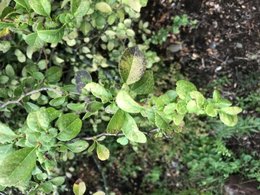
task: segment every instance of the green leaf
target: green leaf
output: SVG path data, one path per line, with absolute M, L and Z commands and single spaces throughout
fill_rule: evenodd
M 15 24 L 10 22 L 1 22 L 0 20 L 0 30 L 7 28 L 15 28 Z
M 217 102 L 222 99 L 220 92 L 216 90 L 214 90 L 213 95 L 213 99 L 216 103 Z
M 32 172 L 36 165 L 36 148 L 25 148 L 18 150 L 7 155 L 4 159 L 0 161 L 0 167 L 2 167 L 0 170 L 0 185 L 8 187 L 14 186 L 15 187 L 24 187 L 28 185 L 31 177 Z
M 163 116 L 164 115 L 157 112 L 156 114 L 155 112 L 155 124 L 158 128 L 163 129 L 167 129 L 169 127 L 167 119 Z
M 68 105 L 67 103 L 67 108 L 68 108 L 73 111 L 78 112 L 83 111 L 85 107 L 85 103 L 69 103 Z
M 52 191 L 54 191 L 54 187 L 50 181 L 46 181 L 40 184 L 39 189 L 43 191 L 43 192 L 47 194 L 51 194 Z
M 212 117 L 216 117 L 218 113 L 216 108 L 215 108 L 214 104 L 210 103 L 208 103 L 205 109 L 206 114 Z
M 86 0 L 71 0 L 71 13 L 75 16 L 77 24 L 81 24 L 80 23 L 85 15 L 87 14 L 90 9 L 90 5 L 91 5 L 90 1 Z
M 165 106 L 163 111 L 166 115 L 170 115 L 174 113 L 176 109 L 176 103 L 171 103 Z
M 142 11 L 141 10 L 142 4 L 141 6 L 140 0 L 122 0 L 122 4 L 123 3 L 127 5 L 135 11 L 138 12 Z
M 3 144 L 11 142 L 13 140 L 17 137 L 15 133 L 6 125 L 0 122 L 0 143 Z
M 144 94 L 149 94 L 153 92 L 154 88 L 154 80 L 153 73 L 150 69 L 149 71 L 146 71 L 141 79 L 132 85 L 131 88 L 134 92 L 141 95 Z
M 82 152 L 87 149 L 89 145 L 87 141 L 83 140 L 79 140 L 75 141 L 76 142 L 66 144 L 67 148 L 74 153 L 78 153 Z
M 118 143 L 124 146 L 128 144 L 128 139 L 125 137 L 121 137 L 117 139 L 117 143 Z
M 242 109 L 238 107 L 234 106 L 235 107 L 229 107 L 221 108 L 221 112 L 222 111 L 227 114 L 232 115 L 236 115 L 240 113 L 241 111 L 242 113 Z
M 60 82 L 60 80 L 62 76 L 62 68 L 57 66 L 53 66 L 49 68 L 46 72 L 46 78 L 48 82 L 52 84 L 56 84 L 59 80 Z
M 83 183 L 83 181 L 79 179 L 79 180 L 76 181 L 73 186 L 73 191 L 74 195 L 84 195 L 84 194 L 86 190 L 86 186 L 84 181 Z
M 125 115 L 123 111 L 119 109 L 118 110 L 113 116 L 110 120 L 107 127 L 107 132 L 110 133 L 115 134 L 119 132 L 120 132 L 125 120 Z
M 179 114 L 175 114 L 173 117 L 173 121 L 175 125 L 179 126 L 183 121 L 184 117 L 184 115 Z
M 232 104 L 229 100 L 225 99 L 219 99 L 221 100 L 217 100 L 219 101 L 215 103 L 216 106 L 220 108 L 223 108 L 231 106 Z
M 129 85 L 134 83 L 140 80 L 145 72 L 146 67 L 146 63 L 145 58 L 143 54 L 138 48 L 137 46 L 135 47 L 134 47 L 126 49 L 121 58 L 121 59 L 119 63 L 119 71 L 122 79 L 125 83 Z
M 8 144 L 4 145 L 0 145 L 0 161 L 6 157 L 8 155 L 13 152 L 14 152 L 13 144 Z
M 39 38 L 37 33 L 35 32 L 33 33 L 32 33 L 26 36 L 25 38 L 25 42 L 31 47 L 37 49 L 42 48 L 44 45 L 44 41 L 43 41 Z
M 14 0 L 16 3 L 17 4 L 24 8 L 28 10 L 30 10 L 30 6 L 28 0 Z
M 155 103 L 158 108 L 164 107 L 164 106 L 169 104 L 176 99 L 177 95 L 175 91 L 174 90 L 170 90 L 168 91 L 164 94 L 158 97 L 159 98 L 154 98 L 153 102 Z
M 179 114 L 183 115 L 187 113 L 187 108 L 186 107 L 187 105 L 185 101 L 181 100 L 177 102 L 176 109 Z
M 83 88 L 90 92 L 96 97 L 102 100 L 103 103 L 106 103 L 111 100 L 112 96 L 111 93 L 108 92 L 104 87 L 97 83 L 92 82 L 90 83 L 89 83 Z
M 148 1 L 149 0 L 139 0 L 143 8 L 144 7 L 147 5 Z
M 96 147 L 96 142 L 92 142 L 94 143 L 89 147 L 87 151 L 89 152 L 87 153 L 92 153 Z
M 96 150 L 98 158 L 102 161 L 104 161 L 108 159 L 110 155 L 110 151 L 103 145 L 98 143 L 97 144 Z
M 5 84 L 9 81 L 9 77 L 5 75 L 0 75 L 0 84 Z
M 57 127 L 59 128 L 60 132 L 57 137 L 60 141 L 68 141 L 74 138 L 78 135 L 81 130 L 82 126 L 82 122 L 79 117 L 76 114 L 70 113 L 66 114 L 65 114 L 60 117 L 59 118 L 57 121 Z
M 103 104 L 102 103 L 97 101 L 92 101 L 94 102 L 90 102 L 87 106 L 87 111 L 91 112 L 92 113 L 96 112 L 102 108 L 103 108 Z
M 15 52 L 14 52 L 18 60 L 18 61 L 22 63 L 26 61 L 26 57 L 22 51 L 18 49 L 16 49 Z
M 63 105 L 66 100 L 66 97 L 64 96 L 60 97 L 59 97 L 52 99 L 49 103 L 50 105 L 54 107 L 58 107 L 62 105 L 62 103 Z
M 119 108 L 120 108 L 126 112 L 131 113 L 139 113 L 143 110 L 145 109 L 136 102 L 134 100 L 125 90 L 120 90 L 122 91 L 119 91 L 116 98 L 116 102 Z
M 60 27 L 62 28 L 51 30 L 38 30 L 37 33 L 40 39 L 45 42 L 50 43 L 56 44 L 63 38 L 64 32 L 64 27 Z
M 195 91 L 197 91 L 196 87 L 195 86 L 195 85 L 188 81 L 184 80 L 179 80 L 176 84 L 177 88 L 176 86 L 176 91 L 178 95 L 181 99 L 185 99 L 189 97 L 190 92 Z
M 237 115 L 231 115 L 221 112 L 219 113 L 220 119 L 225 125 L 232 127 L 236 125 L 238 120 Z
M 190 96 L 191 98 L 196 100 L 197 106 L 200 108 L 202 108 L 205 102 L 205 97 L 198 91 L 192 91 L 191 93 L 190 91 Z
M 15 76 L 15 72 L 13 67 L 9 64 L 7 66 L 6 64 L 5 71 L 7 76 L 12 78 L 13 77 Z
M 189 113 L 194 113 L 198 112 L 199 109 L 198 108 L 197 104 L 195 100 L 190 100 L 187 105 L 186 107 Z
M 1 16 L 4 9 L 7 8 L 11 0 L 2 0 L 0 3 L 0 16 Z
M 32 112 L 30 112 L 28 116 L 26 121 L 28 126 L 31 130 L 36 131 L 47 130 L 49 127 L 50 122 L 48 114 L 46 111 L 46 109 L 42 108 L 42 109 Z
M 35 12 L 40 15 L 47 16 L 45 17 L 50 17 L 51 9 L 51 4 L 49 0 L 29 0 L 30 5 Z
M 47 108 L 46 107 L 46 111 L 48 115 L 49 121 L 51 122 L 57 118 L 61 115 L 61 111 L 55 109 L 51 107 Z
M 111 7 L 110 6 L 110 5 L 105 2 L 100 2 L 96 4 L 95 7 L 95 8 L 101 12 L 106 13 L 111 13 L 112 11 Z
M 71 7 L 70 8 L 72 13 L 74 14 L 77 10 L 82 0 L 70 0 L 70 3 Z
M 65 181 L 65 177 L 59 176 L 60 177 L 56 177 L 50 180 L 50 181 L 53 185 L 58 186 L 62 185 Z
M 127 113 L 125 113 L 125 121 L 123 125 L 122 130 L 124 134 L 127 138 L 128 139 L 133 142 L 141 143 L 145 143 L 147 140 L 147 139 L 144 133 L 140 131 L 133 117 Z
M 213 95 L 213 99 L 215 103 L 216 106 L 220 108 L 227 107 L 231 106 L 232 104 L 229 100 L 222 98 L 220 92 L 216 90 L 214 90 Z

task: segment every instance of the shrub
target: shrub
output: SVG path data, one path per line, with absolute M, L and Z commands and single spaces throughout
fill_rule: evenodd
M 147 0 L 133 1 L 107 1 L 65 0 L 61 2 L 46 0 L 6 0 L 1 2 L 0 38 L 5 39 L 1 43 L 1 52 L 5 53 L 1 61 L 4 65 L 0 77 L 1 118 L 0 129 L 1 136 L 0 141 L 1 165 L 0 176 L 0 183 L 2 191 L 9 187 L 16 187 L 24 192 L 33 194 L 42 192 L 47 194 L 58 189 L 64 182 L 64 177 L 59 169 L 59 163 L 73 158 L 75 154 L 83 152 L 91 153 L 96 152 L 98 158 L 102 161 L 109 159 L 110 152 L 103 142 L 107 137 L 114 137 L 120 145 L 146 143 L 148 134 L 154 134 L 158 137 L 162 137 L 173 131 L 181 131 L 184 124 L 184 118 L 188 113 L 213 117 L 219 116 L 224 125 L 233 126 L 237 123 L 237 116 L 241 109 L 222 97 L 218 91 L 214 91 L 212 98 L 205 98 L 190 81 L 182 80 L 177 82 L 176 90 L 170 90 L 159 96 L 153 95 L 154 81 L 153 72 L 145 69 L 150 66 L 159 59 L 149 49 L 149 45 L 136 44 L 135 33 L 132 28 L 132 21 L 139 19 L 141 7 L 146 5 Z M 82 194 L 85 188 L 83 182 L 77 181 L 73 189 L 75 194 Z M 143 129 L 139 129 L 137 121 L 142 121 Z M 104 70 L 99 67 L 112 68 L 112 72 Z M 119 61 L 118 70 L 114 67 Z M 146 63 L 146 55 L 150 56 Z

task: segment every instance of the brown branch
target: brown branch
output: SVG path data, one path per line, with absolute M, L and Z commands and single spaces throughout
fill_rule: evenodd
M 120 137 L 125 135 L 122 133 L 115 134 L 107 133 L 102 133 L 95 136 L 89 137 L 87 137 L 83 138 L 83 139 L 88 141 L 91 140 L 95 140 L 99 138 L 104 136 L 109 137 Z M 155 129 L 153 129 L 147 132 L 142 132 L 147 135 L 148 135 L 152 133 L 158 132 L 159 129 L 157 128 Z
M 50 91 L 57 92 L 62 94 L 62 92 L 58 90 L 52 88 L 44 87 L 36 90 L 31 91 L 20 96 L 18 99 L 14 100 L 8 101 L 2 104 L 0 104 L 0 109 L 2 109 L 8 106 L 9 105 L 14 104 L 18 104 L 26 97 L 42 91 Z

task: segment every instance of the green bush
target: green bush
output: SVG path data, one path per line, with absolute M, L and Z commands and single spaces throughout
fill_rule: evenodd
M 237 123 L 237 116 L 241 109 L 222 97 L 219 92 L 215 90 L 212 98 L 205 98 L 190 81 L 178 80 L 175 88 L 159 96 L 153 95 L 154 81 L 153 72 L 147 69 L 159 60 L 156 54 L 148 48 L 150 43 L 138 44 L 136 40 L 132 22 L 136 22 L 140 16 L 140 9 L 147 4 L 146 0 L 135 1 L 125 0 L 121 1 L 111 0 L 105 1 L 65 0 L 61 2 L 46 0 L 5 0 L 1 2 L 0 21 L 1 52 L 5 54 L 1 59 L 3 66 L 0 76 L 1 119 L 0 126 L 0 151 L 1 155 L 0 164 L 0 180 L 1 190 L 5 190 L 9 187 L 15 187 L 27 194 L 33 194 L 57 192 L 66 179 L 59 168 L 62 162 L 73 158 L 78 153 L 86 153 L 91 154 L 95 151 L 101 161 L 107 160 L 111 153 L 103 141 L 108 137 L 115 137 L 117 142 L 122 145 L 142 143 L 146 143 L 148 134 L 153 134 L 157 137 L 162 137 L 172 132 L 181 131 L 186 114 L 207 115 L 211 117 L 219 116 L 224 125 L 233 126 Z M 85 190 L 84 182 L 79 181 L 74 184 L 73 190 L 75 194 L 83 194 Z M 174 26 L 174 31 L 182 25 L 187 25 L 183 18 Z M 150 180 L 157 180 L 156 171 L 150 176 Z

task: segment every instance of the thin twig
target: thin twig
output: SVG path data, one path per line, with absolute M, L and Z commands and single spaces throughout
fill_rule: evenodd
M 103 133 L 90 137 L 86 137 L 82 139 L 87 140 L 95 140 L 99 138 L 104 136 L 107 137 L 120 137 L 125 135 L 122 133 L 115 134 L 107 133 Z M 152 134 L 150 133 L 158 132 L 159 129 L 157 128 L 155 129 L 153 129 L 147 132 L 142 132 L 145 133 L 147 135 Z
M 63 92 L 60 91 L 52 88 L 44 87 L 43 88 L 37 89 L 29 92 L 22 95 L 17 99 L 15 100 L 8 101 L 0 105 L 0 109 L 2 109 L 8 106 L 8 105 L 15 104 L 19 104 L 25 97 L 30 96 L 39 92 L 44 91 L 51 91 L 61 93 Z
M 97 167 L 99 172 L 100 172 L 103 182 L 103 183 L 105 190 L 106 194 L 108 194 L 108 188 L 106 176 L 103 170 L 102 169 L 101 165 L 100 165 L 98 160 L 97 160 L 95 156 L 92 156 L 93 159 L 95 164 L 96 164 Z

